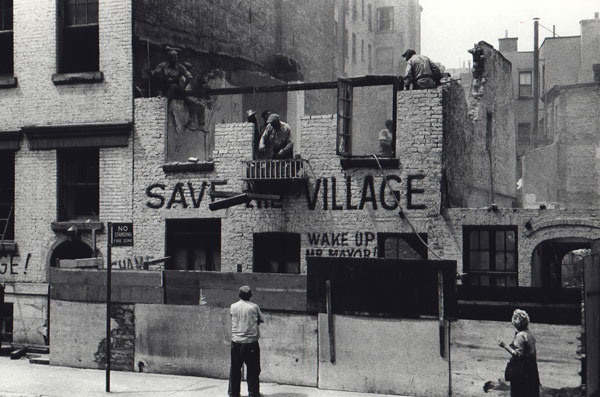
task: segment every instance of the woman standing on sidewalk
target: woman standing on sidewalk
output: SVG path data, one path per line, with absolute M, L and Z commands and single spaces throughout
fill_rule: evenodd
M 511 385 L 511 397 L 539 397 L 539 377 L 536 354 L 536 342 L 535 338 L 531 333 L 528 328 L 530 320 L 528 315 L 524 310 L 517 309 L 513 312 L 512 323 L 516 330 L 515 336 L 512 343 L 508 346 L 501 340 L 498 345 L 511 354 L 512 375 L 510 379 Z

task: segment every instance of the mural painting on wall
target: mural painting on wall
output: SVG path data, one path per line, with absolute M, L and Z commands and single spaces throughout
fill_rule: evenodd
M 395 189 L 402 181 L 400 176 L 388 174 L 377 183 L 373 175 L 364 176 L 361 186 L 356 186 L 349 175 L 341 182 L 334 177 L 320 178 L 316 179 L 311 187 L 307 184 L 305 190 L 307 208 L 311 210 L 321 209 L 326 210 L 354 210 L 373 209 L 396 210 L 401 197 L 401 191 Z M 227 185 L 227 181 L 203 181 L 199 184 L 191 182 L 177 182 L 172 188 L 162 183 L 153 183 L 146 188 L 147 206 L 153 209 L 180 207 L 185 208 L 191 207 L 199 208 L 208 188 L 210 189 L 210 197 L 213 202 L 217 186 Z M 426 205 L 419 202 L 419 196 L 425 193 L 424 189 L 418 187 L 418 181 L 426 177 L 422 173 L 407 177 L 406 189 L 407 209 L 426 209 Z M 281 208 L 281 201 L 274 201 L 271 203 L 257 202 L 256 208 Z M 321 204 L 317 209 L 317 203 L 320 199 Z M 343 194 L 339 194 L 338 190 L 344 190 Z M 247 208 L 254 208 L 251 204 Z
M 27 254 L 24 263 L 20 255 L 10 253 L 0 256 L 0 279 L 13 277 L 27 274 L 31 257 L 30 253 Z
M 364 258 L 377 257 L 377 245 L 375 233 L 367 231 L 359 231 L 355 232 L 315 232 L 307 233 L 307 237 L 308 243 L 311 248 L 306 248 L 306 256 L 352 257 Z

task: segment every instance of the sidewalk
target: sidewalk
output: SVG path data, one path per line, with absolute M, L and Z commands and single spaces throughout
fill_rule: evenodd
M 120 397 L 143 397 L 147 396 L 164 397 L 210 397 L 227 396 L 227 380 L 196 377 L 113 371 L 111 373 L 111 393 L 105 393 L 105 370 L 81 369 L 34 364 L 30 364 L 28 359 L 12 360 L 8 357 L 0 357 L 0 397 L 81 397 L 114 395 Z M 265 383 L 261 383 L 261 394 L 266 397 L 381 397 L 386 395 L 321 390 L 310 387 L 303 387 Z M 242 385 L 242 395 L 247 396 L 245 381 Z

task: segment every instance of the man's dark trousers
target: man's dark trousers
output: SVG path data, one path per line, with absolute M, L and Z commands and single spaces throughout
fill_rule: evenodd
M 260 360 L 260 350 L 258 342 L 244 343 L 240 343 L 231 341 L 231 362 L 229 384 L 229 395 L 235 397 L 240 396 L 241 370 L 245 362 L 247 369 L 247 381 L 249 397 L 260 397 L 259 388 Z

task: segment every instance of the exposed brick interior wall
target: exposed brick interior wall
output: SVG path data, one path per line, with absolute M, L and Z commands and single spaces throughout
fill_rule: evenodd
M 473 140 L 470 144 L 473 164 L 473 178 L 468 206 L 475 207 L 495 203 L 503 207 L 512 207 L 513 202 L 516 198 L 516 135 L 513 108 L 513 100 L 511 77 L 511 63 L 490 45 L 482 41 L 476 45 L 483 49 L 485 60 L 484 70 L 480 78 L 473 81 L 473 90 L 468 97 L 470 115 L 474 129 Z

